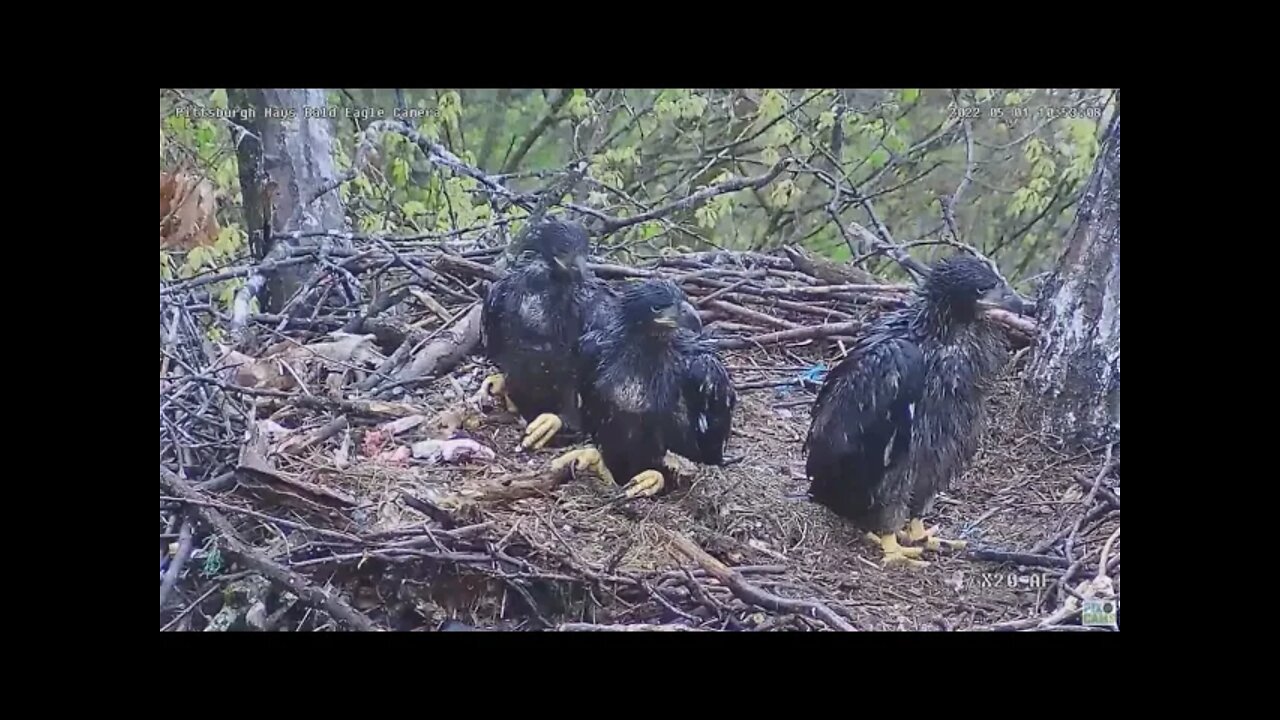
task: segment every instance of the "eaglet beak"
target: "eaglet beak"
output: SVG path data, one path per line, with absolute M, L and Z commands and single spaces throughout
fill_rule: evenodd
M 1002 309 L 1017 314 L 1027 314 L 1027 305 L 1021 297 L 1005 284 L 1001 283 L 984 294 L 980 299 L 979 304 L 985 307 Z
M 686 328 L 698 333 L 702 332 L 703 326 L 700 316 L 695 306 L 688 302 L 682 302 L 680 309 L 680 318 L 679 322 Z
M 678 325 L 678 309 L 675 307 L 668 307 L 663 310 L 662 313 L 654 318 L 654 322 L 660 326 L 668 328 L 676 328 Z

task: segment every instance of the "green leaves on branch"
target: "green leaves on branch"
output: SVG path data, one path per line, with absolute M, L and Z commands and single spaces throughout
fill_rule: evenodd
M 577 120 L 581 120 L 589 116 L 591 113 L 590 101 L 584 89 L 574 89 L 570 98 L 565 105 L 564 110 L 569 115 Z
M 720 220 L 728 215 L 732 210 L 732 203 L 730 194 L 716 196 L 705 203 L 695 211 L 695 218 L 699 227 L 709 230 L 714 230 Z

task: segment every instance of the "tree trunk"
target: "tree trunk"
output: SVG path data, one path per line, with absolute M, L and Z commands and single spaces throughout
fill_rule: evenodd
M 329 107 L 324 89 L 236 89 L 228 92 L 233 105 L 253 109 L 253 119 L 244 125 L 262 140 L 261 145 L 252 138 L 245 138 L 238 147 L 241 186 L 246 223 L 257 260 L 281 256 L 281 251 L 298 242 L 281 239 L 280 234 L 343 229 L 345 213 L 336 188 L 320 196 L 320 189 L 333 187 L 337 176 L 333 160 L 333 120 L 322 117 L 307 117 L 306 110 Z M 267 281 L 264 306 L 272 313 L 279 312 L 314 269 L 308 265 L 296 265 L 276 271 Z M 268 224 L 270 232 L 263 239 L 263 230 Z
M 1080 200 L 1075 225 L 1065 251 L 1041 296 L 1041 334 L 1027 376 L 1027 389 L 1033 394 L 1025 406 L 1031 424 L 1061 439 L 1065 446 L 1074 447 L 1119 441 L 1120 427 L 1120 122 L 1118 105 L 1091 177 Z

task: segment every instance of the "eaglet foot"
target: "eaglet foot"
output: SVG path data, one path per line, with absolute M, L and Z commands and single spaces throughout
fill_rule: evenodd
M 880 546 L 883 552 L 882 566 L 889 566 L 902 564 L 914 568 L 921 568 L 926 566 L 930 563 L 918 559 L 923 553 L 923 548 L 904 548 L 899 545 L 896 533 L 889 533 L 879 536 L 869 533 L 867 538 Z
M 628 498 L 645 497 L 652 497 L 662 490 L 665 484 L 665 479 L 662 473 L 656 470 L 648 470 L 638 474 L 622 489 L 624 497 Z
M 506 392 L 505 377 L 502 373 L 496 373 L 490 375 L 484 379 L 476 396 L 481 401 L 494 397 L 501 396 L 504 404 L 508 412 L 517 413 L 518 410 L 515 404 Z
M 557 415 L 549 413 L 543 413 L 530 422 L 526 429 L 526 433 L 521 445 L 521 449 L 539 449 L 546 445 L 563 426 L 563 422 Z
M 902 533 L 906 542 L 917 543 L 925 540 L 925 546 L 929 551 L 938 552 L 943 545 L 954 550 L 963 550 L 967 545 L 967 541 L 945 539 L 936 537 L 937 527 L 925 529 L 922 519 L 915 518 L 910 521 L 907 529 Z
M 600 454 L 596 449 L 588 447 L 567 452 L 551 462 L 551 472 L 556 473 L 563 472 L 567 467 L 574 476 L 584 472 L 594 474 L 604 482 L 611 486 L 615 485 L 611 472 L 606 467 Z

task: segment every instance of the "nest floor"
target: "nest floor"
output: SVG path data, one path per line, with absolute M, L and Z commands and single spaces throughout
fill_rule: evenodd
M 974 464 L 925 521 L 943 537 L 968 540 L 968 550 L 926 553 L 927 568 L 882 567 L 879 550 L 848 524 L 807 499 L 801 448 L 814 392 L 777 370 L 798 359 L 762 362 L 759 355 L 735 350 L 725 357 L 742 391 L 726 467 L 689 466 L 690 476 L 665 496 L 624 501 L 592 478 L 532 482 L 567 446 L 517 453 L 523 426 L 503 411 L 468 405 L 488 369 L 474 361 L 406 398 L 469 428 L 460 432 L 494 453 L 453 463 L 388 458 L 387 448 L 450 435 L 433 421 L 372 447 L 374 425 L 354 426 L 344 436 L 278 463 L 276 477 L 297 479 L 345 500 L 340 511 L 313 512 L 281 493 L 240 485 L 225 496 L 227 508 L 291 519 L 292 529 L 245 517 L 239 533 L 257 538 L 257 550 L 340 589 L 352 606 L 385 629 L 431 631 L 449 620 L 488 630 L 603 629 L 824 630 L 843 622 L 843 629 L 894 630 L 1018 629 L 1036 627 L 1064 604 L 1078 580 L 1097 574 L 1103 546 L 1119 525 L 1119 514 L 1090 490 L 1105 464 L 1116 477 L 1102 484 L 1118 489 L 1118 469 L 1098 453 L 1067 457 L 1019 424 L 1020 385 L 1012 369 L 990 398 L 992 420 Z M 334 627 L 290 596 L 266 594 L 261 613 L 278 613 L 278 626 Z M 326 422 L 322 412 L 309 419 L 292 409 L 291 426 L 315 429 Z M 363 546 L 352 553 L 311 530 L 354 539 Z M 526 478 L 522 499 L 501 498 L 513 478 Z M 1107 570 L 1118 579 L 1119 545 L 1108 548 Z M 735 579 L 716 578 L 716 562 L 732 569 Z M 694 556 L 680 549 L 688 541 L 706 554 Z M 1060 618 L 1054 625 L 1087 630 Z M 197 612 L 181 621 L 199 624 Z

